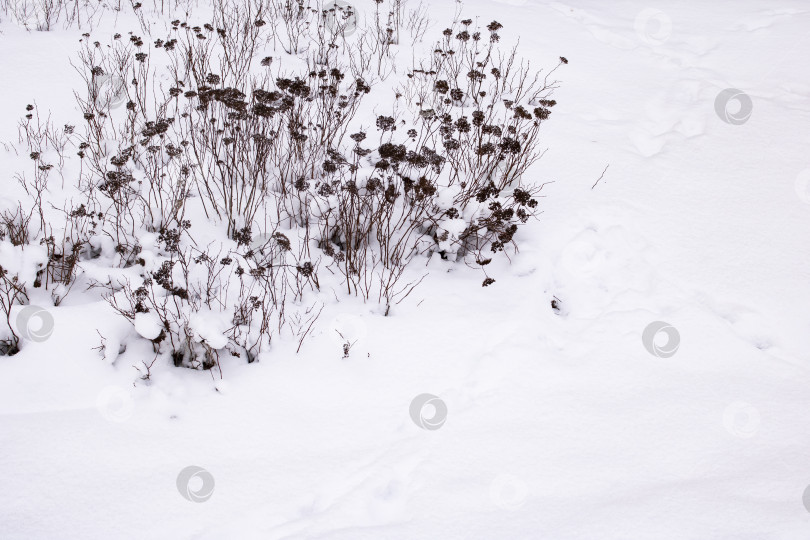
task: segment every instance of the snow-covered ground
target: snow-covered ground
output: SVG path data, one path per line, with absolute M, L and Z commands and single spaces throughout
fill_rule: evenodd
M 520 53 L 540 67 L 566 56 L 553 117 L 543 128 L 545 156 L 530 170 L 545 186 L 540 220 L 522 229 L 512 266 L 499 263 L 497 283 L 482 289 L 480 272 L 432 258 L 428 277 L 390 317 L 354 298 L 327 305 L 315 335 L 295 354 L 298 342 L 277 340 L 259 362 L 224 361 L 222 379 L 210 372 L 165 366 L 145 385 L 131 363 L 101 361 L 98 335 L 120 336 L 131 326 L 103 301 L 71 301 L 52 309 L 53 335 L 0 362 L 0 538 L 161 538 L 362 539 L 397 538 L 692 539 L 810 539 L 810 495 L 803 496 L 810 482 L 810 138 L 810 4 L 799 0 L 690 2 L 469 0 L 461 15 L 502 22 L 504 35 L 520 37 Z M 78 76 L 71 65 L 80 31 L 25 32 L 5 18 L 0 26 L 0 141 L 16 140 L 16 120 L 29 102 L 46 109 L 70 108 Z M 431 4 L 434 34 L 451 21 L 456 3 Z M 661 320 L 678 331 L 669 344 L 663 330 L 645 348 L 644 329 Z M 425 430 L 412 419 L 412 401 L 424 393 L 438 398 L 421 409 Z M 729 101 L 723 121 L 716 99 L 725 89 L 739 89 L 745 96 Z M 0 164 L 2 186 L 13 184 L 13 170 Z M 355 342 L 346 359 L 337 331 Z

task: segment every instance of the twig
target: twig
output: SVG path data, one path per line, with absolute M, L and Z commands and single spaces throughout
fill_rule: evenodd
M 325 306 L 323 304 L 317 315 L 311 319 L 311 321 L 309 325 L 299 341 L 298 347 L 296 351 L 296 355 L 299 352 L 304 340 L 306 336 L 310 331 L 312 327 L 319 317 Z
M 593 185 L 591 189 L 593 189 L 603 177 L 605 173 L 609 166 L 609 163 L 605 168 L 600 176 Z

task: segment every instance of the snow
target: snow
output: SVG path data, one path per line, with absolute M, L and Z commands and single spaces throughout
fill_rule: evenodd
M 441 221 L 438 228 L 439 243 L 439 249 L 446 252 L 454 252 L 455 248 L 458 244 L 459 237 L 466 227 L 466 221 L 462 219 L 452 219 L 448 218 Z
M 136 332 L 141 336 L 147 339 L 152 340 L 156 339 L 159 335 L 163 328 L 163 327 L 157 315 L 151 312 L 147 313 L 136 313 L 134 319 L 134 327 Z
M 215 350 L 222 349 L 227 344 L 228 340 L 224 333 L 228 323 L 222 319 L 219 314 L 210 310 L 202 310 L 191 315 L 190 320 L 190 327 L 199 339 L 204 341 Z
M 486 268 L 498 281 L 482 289 L 482 273 L 436 256 L 425 262 L 426 279 L 385 318 L 376 304 L 349 297 L 329 302 L 299 353 L 297 340 L 278 338 L 257 363 L 221 355 L 222 374 L 155 364 L 150 380 L 140 379 L 155 353 L 147 340 L 126 340 L 133 327 L 92 291 L 71 293 L 52 313 L 54 331 L 46 341 L 32 341 L 16 356 L 0 358 L 0 538 L 9 539 L 69 538 L 324 539 L 404 538 L 701 539 L 793 540 L 808 537 L 810 517 L 805 491 L 810 484 L 808 408 L 810 404 L 810 189 L 810 73 L 808 69 L 810 8 L 799 0 L 692 3 L 495 1 L 469 0 L 462 15 L 502 22 L 504 36 L 520 37 L 520 52 L 538 66 L 550 66 L 560 54 L 571 61 L 560 74 L 554 113 L 542 131 L 546 155 L 526 173 L 545 183 L 541 217 L 518 233 L 519 253 Z M 81 31 L 24 32 L 0 10 L 0 70 L 9 82 L 2 86 L 0 141 L 17 141 L 15 120 L 28 102 L 51 112 L 58 126 L 71 114 L 79 77 L 69 64 Z M 716 96 L 728 88 L 741 89 L 753 102 L 751 117 L 739 126 L 722 120 L 715 111 Z M 448 412 L 439 429 L 425 429 L 412 419 L 411 404 L 424 393 L 439 399 Z M 651 354 L 642 339 L 647 326 L 658 321 L 678 331 L 678 348 L 671 356 Z M 0 265 L 27 270 L 46 259 L 42 245 L 22 250 L 1 242 Z M 4 207 L 15 207 L 14 174 L 28 158 L 0 148 Z M 190 322 L 196 335 L 218 350 L 228 323 L 208 313 Z M 128 8 L 98 24 L 98 35 L 139 28 Z M 432 38 L 452 19 L 456 3 L 430 4 Z M 137 314 L 134 331 L 148 340 L 160 333 L 156 317 Z M 419 406 L 423 420 L 444 409 Z M 46 292 L 30 304 L 50 305 Z M 181 472 L 189 491 L 177 492 Z M 672 350 L 656 335 L 657 349 Z

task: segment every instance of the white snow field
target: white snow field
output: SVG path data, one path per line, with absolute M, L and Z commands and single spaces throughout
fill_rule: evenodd
M 798 540 L 810 537 L 810 300 L 810 5 L 800 0 L 696 2 L 473 0 L 461 4 L 444 0 L 429 5 L 432 41 L 456 16 L 500 21 L 505 41 L 519 39 L 519 53 L 539 68 L 552 68 L 562 55 L 570 62 L 556 72 L 555 111 L 541 131 L 545 154 L 527 173 L 544 186 L 540 217 L 517 233 L 518 254 L 492 262 L 495 284 L 481 288 L 482 272 L 435 257 L 424 261 L 427 278 L 385 318 L 375 302 L 333 296 L 298 353 L 298 339 L 278 337 L 254 364 L 237 358 L 222 359 L 222 372 L 184 369 L 161 359 L 145 382 L 133 366 L 155 355 L 147 339 L 132 339 L 132 326 L 93 291 L 73 291 L 60 306 L 47 308 L 54 321 L 51 337 L 25 342 L 19 355 L 0 357 L 0 539 L 547 539 Z M 83 29 L 57 27 L 48 32 L 28 31 L 0 7 L 0 140 L 17 142 L 17 122 L 29 102 L 52 114 L 57 125 L 78 114 L 72 93 L 80 80 L 73 66 Z M 139 29 L 130 4 L 102 15 L 93 38 Z M 16 205 L 18 159 L 0 146 L 0 178 L 4 208 Z M 0 264 L 25 268 L 29 253 L 1 243 Z M 218 320 L 199 321 L 200 335 L 222 336 Z M 136 330 L 147 337 L 160 331 L 149 318 L 139 317 Z M 372 9 L 373 1 L 353 0 L 357 10 Z M 99 355 L 100 333 L 107 339 L 106 358 Z M 347 358 L 338 332 L 353 343 Z M 127 340 L 127 352 L 116 359 L 117 344 Z

